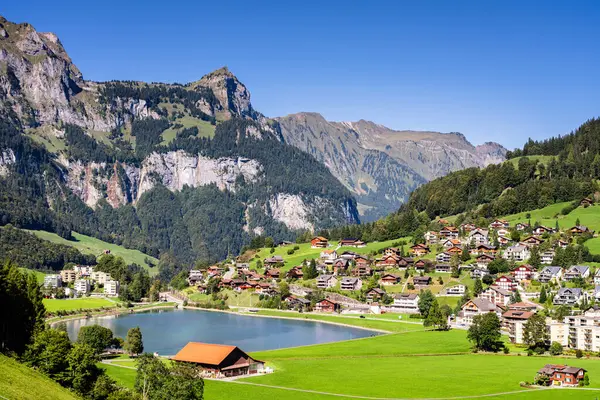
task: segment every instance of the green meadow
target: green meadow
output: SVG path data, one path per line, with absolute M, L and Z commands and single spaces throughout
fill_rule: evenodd
M 43 302 L 47 311 L 52 312 L 58 311 L 60 310 L 69 311 L 81 309 L 92 309 L 106 307 L 116 307 L 117 303 L 104 298 L 80 298 L 76 299 L 44 299 Z

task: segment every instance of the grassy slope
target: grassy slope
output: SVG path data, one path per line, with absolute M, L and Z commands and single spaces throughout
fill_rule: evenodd
M 118 305 L 116 303 L 104 298 L 82 298 L 78 299 L 44 299 L 43 302 L 45 306 L 47 311 L 52 312 L 60 310 L 68 310 L 89 309 L 105 307 L 115 307 Z
M 61 237 L 56 234 L 44 231 L 32 230 L 27 230 L 42 239 L 55 243 L 71 246 L 76 248 L 84 254 L 92 254 L 98 256 L 102 254 L 104 250 L 110 250 L 113 255 L 121 257 L 129 264 L 135 263 L 148 269 L 149 273 L 153 275 L 157 273 L 156 268 L 149 268 L 145 262 L 145 258 L 151 259 L 153 263 L 157 264 L 158 260 L 143 253 L 137 250 L 127 249 L 121 246 L 103 241 L 92 237 L 73 232 L 74 241 L 67 240 Z
M 545 165 L 547 165 L 554 156 L 535 155 L 533 156 L 529 156 L 517 157 L 506 161 L 511 163 L 516 167 L 518 167 L 518 163 L 520 159 L 525 158 L 529 159 L 529 161 L 536 161 L 536 160 Z
M 216 127 L 208 122 L 199 119 L 194 117 L 188 116 L 184 116 L 183 118 L 179 118 L 173 123 L 178 123 L 184 126 L 183 128 L 175 129 L 169 128 L 162 133 L 163 140 L 161 145 L 166 145 L 176 138 L 177 131 L 186 128 L 194 127 L 194 126 L 198 128 L 198 135 L 195 137 L 213 137 L 215 132 Z
M 46 273 L 40 271 L 27 269 L 28 268 L 20 268 L 21 270 L 25 272 L 32 273 L 35 275 L 38 282 L 38 283 L 43 284 L 45 279 Z
M 0 355 L 0 397 L 12 400 L 28 399 L 47 400 L 72 400 L 77 399 L 77 397 L 50 379 L 6 356 Z

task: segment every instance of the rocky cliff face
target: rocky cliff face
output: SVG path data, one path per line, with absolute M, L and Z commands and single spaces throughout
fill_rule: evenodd
M 368 219 L 376 218 L 395 210 L 414 188 L 425 182 L 457 170 L 475 166 L 479 167 L 504 160 L 506 149 L 496 143 L 490 143 L 475 147 L 468 142 L 463 135 L 455 133 L 444 134 L 437 132 L 395 131 L 369 121 L 347 122 L 329 122 L 318 113 L 299 113 L 275 119 L 280 123 L 282 137 L 285 141 L 311 154 L 326 165 L 334 175 L 358 197 L 360 213 Z

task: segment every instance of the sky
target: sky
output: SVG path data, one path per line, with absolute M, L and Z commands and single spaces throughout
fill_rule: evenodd
M 600 115 L 600 53 L 597 49 L 600 38 L 600 2 L 596 1 L 400 1 L 323 0 L 317 1 L 125 1 L 3 1 L 0 14 L 12 22 L 29 22 L 39 31 L 50 31 L 57 34 L 74 62 L 88 80 L 134 80 L 183 83 L 200 79 L 203 75 L 225 65 L 251 90 L 253 107 L 271 118 L 303 111 L 314 111 L 333 121 L 371 120 L 394 129 L 428 130 L 463 133 L 474 144 L 496 141 L 510 148 L 519 147 L 529 138 L 539 139 L 571 132 L 586 120 Z

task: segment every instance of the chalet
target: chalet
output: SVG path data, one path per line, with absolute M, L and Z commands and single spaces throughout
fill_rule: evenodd
M 304 298 L 292 296 L 293 295 L 289 295 L 283 300 L 288 304 L 289 308 L 296 310 L 306 310 L 310 305 L 310 301 Z
M 497 230 L 503 228 L 509 228 L 510 226 L 509 222 L 508 222 L 504 220 L 496 219 L 488 226 L 490 227 L 488 228 Z
M 542 283 L 548 283 L 552 281 L 556 283 L 560 281 L 563 275 L 563 271 L 561 267 L 557 266 L 545 266 L 539 274 L 538 280 Z
M 417 244 L 415 245 L 410 247 L 410 252 L 415 256 L 423 256 L 429 253 L 430 252 L 429 247 L 423 244 Z
M 506 248 L 503 254 L 503 258 L 509 260 L 518 261 L 516 262 L 521 262 L 525 261 L 530 258 L 531 254 L 529 248 L 523 245 L 514 245 Z
M 279 241 L 277 245 L 280 247 L 284 247 L 287 246 L 294 244 L 294 242 L 282 240 L 283 241 Z
M 590 198 L 586 197 L 581 200 L 579 205 L 582 207 L 586 207 L 586 208 L 592 205 L 593 204 L 593 200 Z
M 506 312 L 502 314 L 502 328 L 508 335 L 511 343 L 520 344 L 524 343 L 523 339 L 524 327 L 529 318 L 535 314 L 533 311 L 529 311 L 514 309 L 510 307 Z
M 232 279 L 228 279 L 225 278 L 221 279 L 218 286 L 221 288 L 231 288 L 232 286 Z
M 385 291 L 379 288 L 372 288 L 365 293 L 366 299 L 368 303 L 371 303 L 375 301 L 380 301 L 386 293 Z
M 511 274 L 517 282 L 519 282 L 525 280 L 529 280 L 533 279 L 534 276 L 536 271 L 535 270 L 532 266 L 526 264 L 516 267 L 511 273 Z
M 288 271 L 286 274 L 286 278 L 289 279 L 302 279 L 303 277 L 303 271 L 301 266 L 296 266 Z
M 386 248 L 383 253 L 385 255 L 393 255 L 398 257 L 402 257 L 402 253 L 401 249 L 392 247 L 388 248 Z
M 256 374 L 264 370 L 264 362 L 254 359 L 237 347 L 225 345 L 200 343 L 196 342 L 190 342 L 180 350 L 171 360 L 178 362 L 191 363 L 198 365 L 202 368 L 202 375 L 206 377 L 219 378 Z
M 487 245 L 489 242 L 489 231 L 484 229 L 475 229 L 469 233 L 468 239 L 469 243 L 471 243 L 475 246 L 483 245 Z
M 323 299 L 315 304 L 314 311 L 319 312 L 325 312 L 329 313 L 338 312 L 341 310 L 341 305 L 338 303 L 329 299 Z
M 385 255 L 379 259 L 378 258 L 375 262 L 375 266 L 379 268 L 393 268 L 398 267 L 399 263 L 400 257 L 395 255 Z
M 533 234 L 536 235 L 540 236 L 546 234 L 551 234 L 555 231 L 553 230 L 555 229 L 544 226 L 538 226 L 533 229 Z
M 392 305 L 393 308 L 399 311 L 410 312 L 418 312 L 418 307 L 419 295 L 416 293 L 400 293 L 393 296 L 394 299 Z
M 495 258 L 492 256 L 486 254 L 482 254 L 478 256 L 477 256 L 476 260 L 478 268 L 483 268 L 487 269 L 488 264 L 492 262 Z
M 236 286 L 234 290 L 238 291 L 238 292 L 243 290 L 256 289 L 259 285 L 259 283 L 255 282 L 243 282 L 239 284 L 236 284 Z
M 503 236 L 499 236 L 497 239 L 499 244 L 503 246 L 508 245 L 510 242 L 511 244 L 511 239 L 510 239 L 507 237 Z
M 348 269 L 350 265 L 350 261 L 347 259 L 343 258 L 339 258 L 334 261 L 333 266 L 333 271 L 335 275 L 337 275 L 341 273 L 345 273 Z
M 580 288 L 560 288 L 553 300 L 553 305 L 564 305 L 573 306 L 581 303 L 585 300 L 587 300 L 587 294 Z
M 265 272 L 265 278 L 278 279 L 280 278 L 280 271 L 279 269 L 271 268 Z
M 352 276 L 359 277 L 371 276 L 373 274 L 373 270 L 368 266 L 364 265 L 358 265 L 353 269 L 352 274 Z
M 569 243 L 568 241 L 564 240 L 560 239 L 562 240 L 558 240 L 556 244 L 557 246 L 564 249 L 568 247 Z
M 463 326 L 468 327 L 473 323 L 473 319 L 476 315 L 480 315 L 492 312 L 500 315 L 499 309 L 494 303 L 482 298 L 473 298 L 465 303 L 462 307 L 456 318 L 456 324 Z
M 386 286 L 398 284 L 401 280 L 402 279 L 398 276 L 393 274 L 384 274 L 380 279 L 380 284 L 382 285 L 386 285 Z
M 275 256 L 267 258 L 264 259 L 263 264 L 268 268 L 273 267 L 279 264 L 283 264 L 285 262 L 284 261 L 283 257 L 279 255 L 275 255 Z
M 345 291 L 353 291 L 360 290 L 362 287 L 362 280 L 358 278 L 354 277 L 344 277 L 341 281 L 340 286 L 340 290 Z
M 344 247 L 365 247 L 366 243 L 358 239 L 350 239 L 346 238 L 348 239 L 343 239 L 339 242 L 339 246 Z
M 600 268 L 598 268 L 595 273 L 593 281 L 595 285 L 600 285 Z
M 462 252 L 462 248 L 455 246 L 454 246 L 447 249 L 446 252 L 451 254 L 452 255 L 457 254 L 461 254 Z
M 428 262 L 422 259 L 420 260 L 419 260 L 414 263 L 414 267 L 416 271 L 423 271 L 427 268 L 428 264 Z
M 437 244 L 439 240 L 439 232 L 429 231 L 424 234 L 424 238 L 427 244 L 431 245 L 433 244 Z
M 585 279 L 589 277 L 590 275 L 590 268 L 586 266 L 571 266 L 564 274 L 564 280 L 568 281 L 579 278 Z
M 548 265 L 552 264 L 553 260 L 555 256 L 555 251 L 551 250 L 549 250 L 542 252 L 540 255 L 540 259 L 542 264 Z
M 243 271 L 247 271 L 251 268 L 250 267 L 249 263 L 236 263 L 235 266 L 236 270 L 237 268 L 238 273 Z
M 211 277 L 222 275 L 224 273 L 224 269 L 220 267 L 216 266 L 210 266 L 207 270 L 208 275 Z
M 454 247 L 460 247 L 462 244 L 460 240 L 458 239 L 446 239 L 442 244 L 442 246 L 446 249 L 448 249 Z
M 317 287 L 320 289 L 327 289 L 336 286 L 337 282 L 336 276 L 332 275 L 320 275 L 317 279 Z
M 361 255 L 355 252 L 351 251 L 344 251 L 344 252 L 340 254 L 340 258 L 348 260 L 354 260 L 358 257 L 361 257 Z
M 530 229 L 530 224 L 528 223 L 524 223 L 520 222 L 515 225 L 515 229 L 518 231 L 524 231 Z
M 481 293 L 480 293 L 478 297 L 486 300 L 496 305 L 503 307 L 509 304 L 512 293 L 511 291 L 501 288 L 497 286 L 490 286 Z
M 475 247 L 475 248 L 470 250 L 470 254 L 473 255 L 479 255 L 484 254 L 494 256 L 497 252 L 497 250 L 495 246 L 488 245 L 484 244 L 480 244 Z
M 402 269 L 406 268 L 414 264 L 414 259 L 411 257 L 402 257 L 398 262 L 398 266 L 401 270 Z
M 529 236 L 520 242 L 520 244 L 526 247 L 530 248 L 535 246 L 539 246 L 540 244 L 544 242 L 544 240 L 534 236 Z
M 357 266 L 361 266 L 363 267 L 371 265 L 371 261 L 368 257 L 361 255 L 357 255 L 354 260 Z
M 569 232 L 573 235 L 581 235 L 585 233 L 593 233 L 587 226 L 579 225 L 578 225 L 569 229 Z
M 494 285 L 508 291 L 513 291 L 517 289 L 518 284 L 516 280 L 510 276 L 502 275 L 504 276 L 500 276 L 494 281 Z
M 336 251 L 332 249 L 328 249 L 330 250 L 325 250 L 321 251 L 320 256 L 321 260 L 325 261 L 323 262 L 331 261 L 331 262 L 338 258 L 338 255 Z
M 465 294 L 466 290 L 466 286 L 462 284 L 458 284 L 453 286 L 445 288 L 443 292 L 445 296 L 462 296 Z
M 256 284 L 256 288 L 255 286 L 256 292 L 258 294 L 265 294 L 269 293 L 272 288 L 271 284 L 264 282 L 263 282 Z
M 451 261 L 452 256 L 450 253 L 446 252 L 441 252 L 443 253 L 439 253 L 436 257 L 436 261 L 440 263 L 447 263 Z
M 416 286 L 427 286 L 431 284 L 432 278 L 428 276 L 417 276 L 413 277 L 413 284 Z
M 244 271 L 240 273 L 239 272 L 239 276 L 243 278 L 248 281 L 259 281 L 264 278 L 261 275 L 254 271 Z
M 328 265 L 321 263 L 322 264 L 318 264 L 316 268 L 318 273 L 321 274 L 327 274 L 329 271 Z
M 465 223 L 460 225 L 459 229 L 463 231 L 463 232 L 467 232 L 467 233 L 477 229 L 476 225 L 471 223 Z
M 314 237 L 311 241 L 311 248 L 327 248 L 328 246 L 328 239 L 320 236 L 316 236 L 318 237 Z
M 444 263 L 437 263 L 435 267 L 435 272 L 438 273 L 450 273 L 452 269 L 450 264 Z
M 488 269 L 487 266 L 481 267 L 482 266 L 477 266 L 471 270 L 470 274 L 471 278 L 476 279 L 481 279 L 485 276 L 490 274 Z
M 536 382 L 538 381 L 540 376 L 545 376 L 549 386 L 578 386 L 580 381 L 584 379 L 586 371 L 585 369 L 577 367 L 570 367 L 566 365 L 547 364 L 537 372 Z
M 497 229 L 496 231 L 499 238 L 501 237 L 503 238 L 510 235 L 510 231 L 508 229 L 504 228 L 499 228 L 501 229 Z
M 202 271 L 200 270 L 190 270 L 188 274 L 188 282 L 190 286 L 193 286 L 198 284 L 204 281 L 204 275 Z
M 440 230 L 439 235 L 447 239 L 457 239 L 459 235 L 459 233 L 458 229 L 452 226 L 446 226 L 446 227 Z

